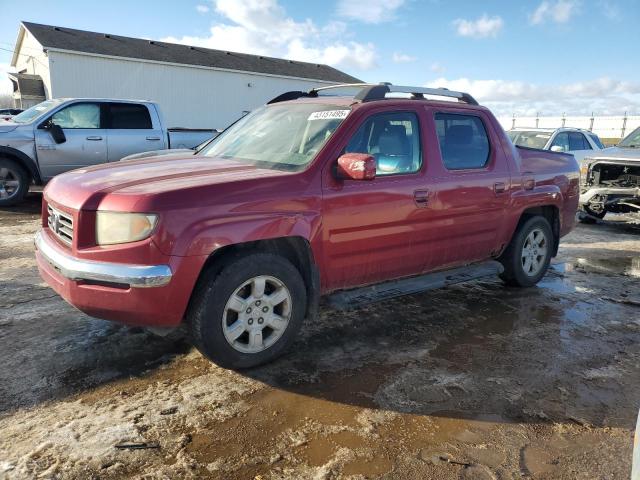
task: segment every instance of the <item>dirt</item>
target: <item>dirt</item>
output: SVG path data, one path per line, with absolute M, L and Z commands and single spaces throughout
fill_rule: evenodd
M 323 305 L 318 318 L 307 323 L 292 352 L 270 365 L 242 372 L 224 370 L 206 361 L 178 332 L 163 337 L 88 317 L 68 305 L 42 283 L 35 268 L 32 239 L 39 223 L 39 195 L 32 195 L 23 207 L 0 211 L 0 478 L 93 478 L 336 479 L 340 478 L 439 479 L 626 479 L 630 476 L 633 435 L 640 397 L 640 227 L 636 218 L 615 217 L 595 225 L 581 225 L 565 239 L 549 273 L 537 287 L 523 290 L 506 288 L 497 279 L 470 283 L 438 291 L 414 295 L 347 312 L 336 312 Z

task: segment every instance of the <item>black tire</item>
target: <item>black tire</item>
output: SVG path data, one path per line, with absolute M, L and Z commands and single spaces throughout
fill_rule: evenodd
M 535 285 L 546 273 L 551 259 L 554 242 L 554 236 L 550 224 L 546 218 L 539 216 L 533 216 L 522 222 L 516 231 L 510 243 L 502 256 L 498 259 L 504 268 L 504 272 L 500 276 L 507 285 L 519 287 L 529 287 Z M 533 274 L 525 272 L 522 259 L 523 249 L 528 236 L 536 229 L 545 235 L 546 253 L 544 257 L 540 259 L 541 268 Z
M 4 173 L 0 177 L 0 207 L 12 206 L 22 202 L 29 189 L 30 177 L 27 171 L 19 164 L 13 160 L 5 158 L 0 158 L 0 172 L 8 172 L 5 179 Z M 17 188 L 7 197 L 8 185 L 5 189 L 5 181 L 18 182 Z
M 584 211 L 580 211 L 578 214 L 578 219 L 580 223 L 587 224 L 592 224 L 596 223 L 597 219 L 603 219 L 607 212 L 605 211 L 600 212 L 596 212 L 590 209 L 586 206 L 583 206 Z
M 306 288 L 300 272 L 286 259 L 278 255 L 263 253 L 253 253 L 227 262 L 221 269 L 213 267 L 203 274 L 196 288 L 187 316 L 191 339 L 200 352 L 215 363 L 224 368 L 239 369 L 253 367 L 273 360 L 283 354 L 293 342 L 304 320 L 307 302 Z M 267 276 L 276 278 L 289 290 L 291 300 L 289 322 L 281 335 L 272 345 L 258 353 L 246 353 L 239 351 L 228 342 L 223 331 L 223 315 L 226 323 L 225 306 L 238 287 L 258 276 Z

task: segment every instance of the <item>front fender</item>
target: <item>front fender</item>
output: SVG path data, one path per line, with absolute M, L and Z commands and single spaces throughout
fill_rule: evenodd
M 17 162 L 25 167 L 36 184 L 41 184 L 42 182 L 36 161 L 22 151 L 12 147 L 0 145 L 0 157 L 5 157 L 17 160 Z
M 288 213 L 255 216 L 254 214 L 239 218 L 216 218 L 197 223 L 191 225 L 172 242 L 163 242 L 158 245 L 161 251 L 170 250 L 167 254 L 182 256 L 196 256 L 209 255 L 223 247 L 236 244 L 286 237 L 302 237 L 311 243 L 316 236 L 320 219 L 318 213 Z

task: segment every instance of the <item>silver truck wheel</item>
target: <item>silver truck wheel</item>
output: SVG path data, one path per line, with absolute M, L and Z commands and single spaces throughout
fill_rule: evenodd
M 288 327 L 291 314 L 292 299 L 291 294 L 285 284 L 275 277 L 264 275 L 259 275 L 245 282 L 234 291 L 225 305 L 222 321 L 222 327 L 225 338 L 231 347 L 240 352 L 254 354 L 264 351 L 278 341 Z
M 526 238 L 521 253 L 521 257 L 522 267 L 525 274 L 530 277 L 536 277 L 545 266 L 547 258 L 549 242 L 544 231 L 540 227 L 532 230 Z
M 29 188 L 30 179 L 28 174 L 22 166 L 10 159 L 4 158 L 0 158 L 0 207 L 14 205 L 22 201 Z

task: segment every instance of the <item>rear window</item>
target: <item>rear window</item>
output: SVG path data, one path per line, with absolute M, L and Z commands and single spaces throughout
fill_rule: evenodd
M 450 170 L 458 170 L 483 168 L 488 162 L 490 150 L 488 135 L 481 119 L 477 116 L 445 113 L 438 113 L 435 115 L 436 131 L 438 136 L 440 149 L 443 162 L 446 168 Z
M 152 125 L 151 118 L 147 107 L 139 104 L 119 103 L 112 103 L 108 105 L 110 113 L 109 118 L 108 128 L 115 129 L 151 129 Z

